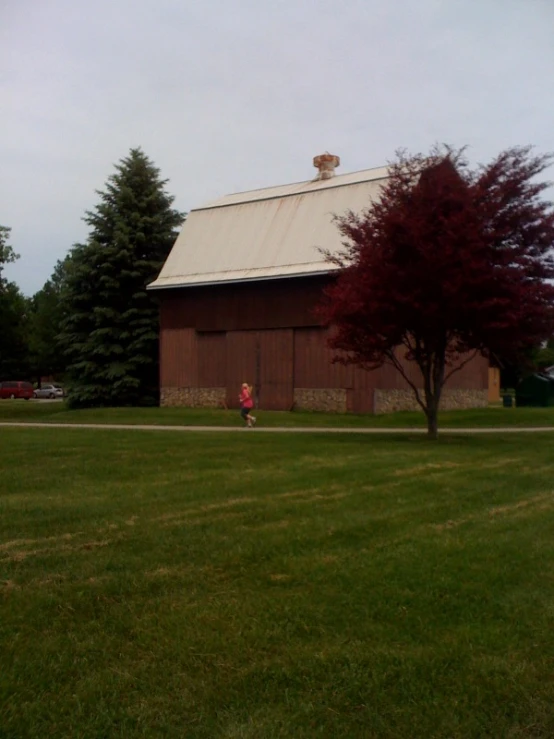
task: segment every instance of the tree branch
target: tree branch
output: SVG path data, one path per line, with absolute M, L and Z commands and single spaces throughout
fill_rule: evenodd
M 459 371 L 467 364 L 476 357 L 479 352 L 480 351 L 476 349 L 462 362 L 445 375 L 442 384 L 444 386 L 450 377 L 454 374 Z
M 388 363 L 396 369 L 401 375 L 413 391 L 417 402 L 425 413 L 427 412 L 426 405 L 422 400 L 419 391 L 417 387 L 408 377 L 403 367 L 394 354 L 394 350 L 386 353 L 388 358 Z

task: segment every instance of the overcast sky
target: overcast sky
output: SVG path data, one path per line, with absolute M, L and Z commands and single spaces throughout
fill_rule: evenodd
M 141 146 L 167 179 L 177 207 L 184 211 L 227 193 L 313 178 L 312 156 L 327 150 L 342 157 L 338 174 L 385 164 L 398 148 L 426 152 L 435 141 L 468 146 L 471 161 L 488 161 L 507 146 L 531 143 L 541 152 L 554 151 L 554 0 L 212 0 L 0 0 L 0 224 L 12 227 L 11 244 L 22 257 L 5 272 L 28 296 L 39 290 L 73 243 L 87 239 L 84 211 L 93 208 L 114 164 L 132 147 Z

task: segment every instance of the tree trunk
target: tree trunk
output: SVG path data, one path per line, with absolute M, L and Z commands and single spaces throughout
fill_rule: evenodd
M 431 440 L 438 440 L 438 413 L 444 380 L 444 370 L 445 364 L 444 355 L 444 351 L 442 351 L 432 357 L 432 361 L 428 363 L 423 372 L 424 380 L 425 397 L 428 437 Z
M 438 409 L 435 404 L 435 400 L 433 397 L 432 402 L 433 407 L 427 407 L 427 422 L 428 440 L 438 440 Z

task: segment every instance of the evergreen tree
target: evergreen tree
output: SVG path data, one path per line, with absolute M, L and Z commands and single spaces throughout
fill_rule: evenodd
M 104 191 L 98 191 L 100 202 L 93 211 L 87 211 L 84 221 L 91 227 L 87 243 L 75 245 L 65 266 L 64 286 L 62 292 L 62 309 L 65 315 L 59 340 L 68 359 L 69 401 L 73 407 L 150 404 L 157 402 L 159 388 L 158 365 L 158 307 L 145 288 L 158 274 L 177 236 L 177 230 L 185 215 L 172 208 L 174 198 L 165 191 L 166 180 L 161 180 L 159 171 L 140 149 L 132 149 L 127 157 L 121 160 L 108 180 Z

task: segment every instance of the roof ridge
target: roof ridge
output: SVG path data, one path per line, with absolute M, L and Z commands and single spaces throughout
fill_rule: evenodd
M 386 175 L 387 165 L 380 167 L 375 167 L 341 174 L 325 180 L 307 180 L 226 194 L 190 210 L 193 212 L 253 202 L 292 196 L 299 194 L 309 194 L 335 188 L 344 187 L 374 180 L 384 179 Z M 380 177 L 367 177 L 372 172 L 384 172 Z M 313 185 L 313 189 L 305 190 L 309 185 Z M 268 193 L 266 197 L 262 197 L 264 193 Z
M 291 187 L 295 185 L 301 185 L 314 183 L 318 181 L 329 185 L 334 180 L 364 172 L 370 172 L 376 170 L 385 169 L 387 165 L 383 165 L 374 167 L 367 168 L 336 174 L 331 178 L 327 180 L 319 180 L 311 179 L 284 183 L 245 190 L 241 190 L 234 192 L 229 192 L 221 196 L 221 198 L 244 195 L 270 189 L 274 189 L 280 187 Z

